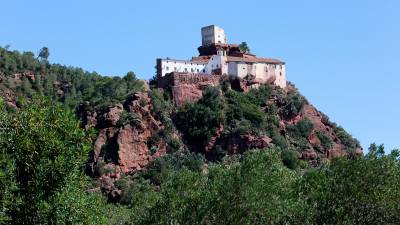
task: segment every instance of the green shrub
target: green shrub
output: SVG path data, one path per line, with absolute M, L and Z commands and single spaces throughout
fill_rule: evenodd
M 121 127 L 127 124 L 136 125 L 141 123 L 141 118 L 137 113 L 133 112 L 122 111 L 120 118 L 117 123 L 117 126 L 120 127 Z
M 90 137 L 80 128 L 79 123 L 72 112 L 59 104 L 55 104 L 46 99 L 35 96 L 31 102 L 21 101 L 21 107 L 18 113 L 8 112 L 5 108 L 3 101 L 0 102 L 0 139 L 1 159 L 11 159 L 13 167 L 7 166 L 5 171 L 1 167 L 0 175 L 6 171 L 10 176 L 11 180 L 4 180 L 13 188 L 12 192 L 13 202 L 5 209 L 0 209 L 0 218 L 6 215 L 16 224 L 55 224 L 65 220 L 65 224 L 72 221 L 92 224 L 89 219 L 98 216 L 99 223 L 103 223 L 101 214 L 89 214 L 90 210 L 85 209 L 93 196 L 82 192 L 86 186 L 81 170 L 85 161 L 91 145 Z M 1 179 L 0 184 L 5 182 Z M 5 191 L 8 195 L 12 193 Z M 72 196 L 79 196 L 78 199 Z M 0 201 L 0 205 L 5 204 Z
M 219 89 L 213 87 L 207 89 L 203 95 L 203 98 L 196 103 L 188 103 L 183 107 L 175 114 L 174 119 L 175 124 L 180 131 L 185 135 L 187 139 L 194 143 L 198 143 L 203 144 L 207 143 L 210 139 L 216 132 L 219 127 L 224 123 L 223 104 L 221 97 L 219 93 Z
M 340 126 L 334 126 L 334 129 L 336 134 L 339 139 L 345 146 L 347 151 L 352 152 L 357 148 L 360 147 L 360 144 L 358 140 L 354 138 L 349 134 Z
M 300 113 L 304 106 L 306 101 L 305 98 L 298 93 L 296 92 L 290 92 L 287 96 L 287 97 L 284 104 L 281 108 L 280 111 L 280 115 L 284 117 L 285 118 L 292 118 Z
M 297 154 L 297 153 L 292 150 L 291 150 L 286 149 L 281 151 L 281 158 L 284 165 L 290 169 L 297 169 L 299 165 L 299 160 Z
M 330 137 L 329 137 L 322 132 L 316 132 L 316 134 L 318 138 L 321 142 L 321 144 L 323 148 L 323 150 L 328 150 L 332 148 L 333 144 L 333 142 Z
M 311 121 L 307 118 L 305 118 L 296 123 L 297 124 L 287 126 L 287 128 L 289 135 L 293 137 L 308 138 L 311 133 L 313 129 L 313 125 Z

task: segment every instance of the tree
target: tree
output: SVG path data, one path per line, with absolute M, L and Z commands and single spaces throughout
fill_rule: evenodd
M 94 196 L 81 191 L 85 184 L 81 170 L 91 146 L 89 137 L 80 126 L 72 111 L 66 109 L 60 104 L 55 104 L 46 99 L 34 96 L 31 102 L 21 101 L 21 108 L 17 113 L 6 110 L 3 102 L 0 103 L 0 183 L 12 184 L 12 205 L 8 201 L 9 197 L 0 197 L 0 206 L 8 206 L 0 210 L 0 221 L 4 214 L 11 219 L 14 224 L 62 224 L 70 221 L 87 224 L 90 217 L 97 217 L 97 213 L 89 213 L 99 209 L 98 205 L 91 207 Z M 1 176 L 5 173 L 9 176 Z M 3 193 L 8 194 L 7 189 Z M 88 212 L 86 208 L 90 208 Z
M 41 58 L 43 60 L 47 60 L 50 54 L 49 51 L 50 50 L 46 47 L 42 47 L 39 53 L 38 58 Z
M 239 45 L 239 49 L 245 53 L 250 53 L 251 50 L 250 49 L 247 43 L 248 42 L 243 42 Z

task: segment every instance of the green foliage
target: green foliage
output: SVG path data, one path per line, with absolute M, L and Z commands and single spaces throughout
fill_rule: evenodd
M 49 50 L 47 47 L 43 47 L 40 51 L 38 57 L 44 60 L 47 60 L 49 56 L 50 55 Z
M 21 101 L 21 108 L 17 113 L 5 111 L 4 104 L 1 104 L 0 119 L 0 136 L 1 162 L 0 182 L 10 185 L 3 190 L 6 195 L 1 200 L 0 219 L 10 218 L 16 224 L 25 224 L 28 220 L 30 224 L 57 223 L 71 213 L 71 219 L 78 218 L 80 222 L 87 216 L 79 213 L 90 203 L 82 194 L 80 199 L 69 199 L 73 201 L 80 201 L 75 204 L 65 204 L 67 200 L 65 195 L 81 192 L 83 188 L 78 181 L 77 186 L 70 186 L 82 176 L 80 171 L 86 159 L 90 146 L 90 139 L 83 130 L 79 128 L 79 123 L 72 112 L 64 109 L 61 105 L 53 104 L 44 98 L 34 97 L 32 102 Z
M 290 169 L 297 169 L 299 165 L 299 160 L 297 155 L 295 151 L 286 149 L 281 151 L 281 157 L 283 164 L 289 168 Z
M 139 222 L 143 224 L 304 224 L 308 219 L 304 214 L 305 206 L 292 195 L 290 191 L 297 179 L 295 173 L 283 166 L 280 159 L 279 152 L 272 150 L 247 153 L 240 165 L 232 166 L 228 168 L 218 165 L 210 167 L 207 174 L 190 171 L 185 169 L 178 172 L 166 183 L 161 188 L 161 197 L 154 206 L 149 210 L 153 213 Z
M 248 42 L 241 42 L 241 44 L 239 44 L 239 48 L 242 52 L 246 53 L 250 53 L 250 49 L 247 43 Z
M 296 92 L 290 92 L 284 100 L 281 100 L 283 105 L 281 107 L 280 112 L 279 112 L 282 117 L 287 118 L 291 118 L 299 114 L 303 108 L 306 101 L 305 98 L 298 93 Z
M 150 163 L 150 165 L 140 175 L 145 178 L 150 180 L 154 184 L 159 185 L 165 181 L 171 174 L 180 169 L 185 168 L 192 171 L 201 171 L 203 167 L 204 162 L 204 158 L 200 155 L 196 153 L 190 152 L 177 152 L 172 154 L 168 154 L 162 157 L 160 157 Z
M 117 123 L 117 126 L 121 127 L 127 124 L 133 124 L 131 125 L 139 124 L 141 122 L 141 118 L 140 117 L 137 113 L 133 112 L 122 111 L 120 118 Z
M 330 137 L 329 137 L 323 133 L 321 132 L 316 132 L 316 134 L 318 138 L 321 142 L 321 144 L 323 148 L 323 150 L 328 150 L 332 148 L 333 144 L 333 142 Z
M 335 159 L 328 168 L 308 171 L 305 175 L 300 186 L 300 193 L 304 196 L 304 200 L 310 203 L 313 208 L 314 214 L 314 224 L 398 224 L 400 221 L 400 215 L 398 214 L 400 199 L 400 169 L 399 158 L 392 154 L 388 155 L 384 155 L 382 146 L 371 145 L 372 150 L 366 157 L 360 157 L 354 160 L 348 160 L 340 158 Z
M 174 118 L 175 126 L 185 134 L 188 139 L 195 143 L 204 144 L 208 142 L 210 138 L 214 135 L 219 127 L 223 124 L 224 120 L 222 99 L 219 93 L 219 89 L 211 87 L 207 89 L 204 94 L 202 99 L 195 103 L 190 103 L 186 104 L 183 108 L 179 109 Z
M 51 64 L 46 60 L 49 55 L 49 51 L 46 47 L 42 48 L 38 56 L 41 60 L 37 59 L 32 52 L 27 52 L 21 53 L 17 51 L 10 51 L 5 48 L 0 48 L 0 74 L 6 79 L 5 86 L 13 91 L 19 96 L 31 97 L 34 93 L 39 93 L 61 102 L 71 108 L 75 108 L 81 101 L 89 101 L 95 106 L 107 106 L 111 104 L 123 101 L 131 93 L 143 90 L 143 83 L 136 79 L 134 72 L 128 72 L 126 76 L 122 77 L 103 77 L 95 72 L 90 73 L 79 68 L 69 67 L 56 64 Z M 35 76 L 35 81 L 23 76 L 21 82 L 15 82 L 13 75 L 19 73 L 23 74 L 27 72 L 32 72 Z
M 349 134 L 340 126 L 334 126 L 334 129 L 337 136 L 340 140 L 346 147 L 347 151 L 352 152 L 357 148 L 360 147 L 359 141 L 355 139 Z
M 289 135 L 296 137 L 303 138 L 308 138 L 311 133 L 313 129 L 313 125 L 311 121 L 307 118 L 304 118 L 297 123 L 293 125 L 288 126 L 287 129 L 289 133 Z
M 282 148 L 287 148 L 287 142 L 284 136 L 279 131 L 279 117 L 274 105 L 269 105 L 268 101 L 276 92 L 268 85 L 264 85 L 245 93 L 242 93 L 227 89 L 222 96 L 218 88 L 211 88 L 207 90 L 202 99 L 195 103 L 189 103 L 182 108 L 175 114 L 174 121 L 177 127 L 185 136 L 185 138 L 201 146 L 208 142 L 210 139 L 223 124 L 224 136 L 253 133 L 259 135 L 267 135 L 272 138 L 274 144 Z M 213 152 L 223 157 L 223 149 L 214 148 Z

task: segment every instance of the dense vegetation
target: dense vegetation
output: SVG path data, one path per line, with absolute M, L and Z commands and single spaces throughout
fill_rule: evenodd
M 127 95 L 143 89 L 143 83 L 136 79 L 134 72 L 129 72 L 123 77 L 111 77 L 101 76 L 95 72 L 87 72 L 80 68 L 70 67 L 57 64 L 51 64 L 46 60 L 50 53 L 48 49 L 44 47 L 40 52 L 37 59 L 32 52 L 26 52 L 10 51 L 6 48 L 0 47 L 0 92 L 7 90 L 12 91 L 16 98 L 23 96 L 31 97 L 35 93 L 42 94 L 63 103 L 71 108 L 75 108 L 81 101 L 88 101 L 95 106 L 107 106 L 113 103 L 125 100 Z M 34 74 L 34 79 L 24 75 L 24 73 L 32 73 Z M 15 74 L 21 77 L 16 79 Z
M 167 154 L 154 160 L 142 171 L 123 175 L 114 185 L 123 192 L 118 202 L 108 202 L 92 179 L 82 173 L 91 147 L 93 130 L 84 131 L 73 110 L 81 101 L 89 101 L 95 108 L 123 101 L 130 93 L 143 89 L 142 84 L 131 72 L 122 78 L 103 77 L 95 73 L 85 72 L 81 69 L 52 64 L 47 61 L 49 49 L 43 48 L 36 59 L 32 53 L 21 53 L 0 48 L 0 91 L 12 90 L 17 96 L 18 109 L 9 109 L 3 99 L 0 104 L 0 224 L 318 224 L 400 224 L 400 154 L 396 149 L 386 156 L 383 146 L 371 145 L 367 155 L 354 158 L 337 158 L 312 166 L 298 159 L 298 152 L 310 147 L 307 139 L 314 128 L 310 119 L 304 118 L 294 124 L 287 126 L 285 132 L 279 131 L 280 120 L 296 117 L 302 111 L 306 101 L 296 90 L 287 94 L 268 85 L 243 93 L 231 90 L 225 86 L 209 88 L 198 102 L 188 104 L 181 108 L 175 108 L 171 102 L 168 93 L 157 90 L 150 91 L 152 115 L 163 124 L 162 129 L 152 137 L 148 144 L 151 151 L 155 150 L 155 143 L 162 138 L 167 144 Z M 200 146 L 205 144 L 220 130 L 221 138 L 244 134 L 264 135 L 272 138 L 273 146 L 262 149 L 249 149 L 242 154 L 228 155 L 217 145 L 208 155 L 198 151 Z M 326 118 L 325 122 L 333 127 L 338 138 L 351 153 L 360 144 L 342 128 L 332 123 Z M 321 143 L 319 151 L 328 150 L 333 146 L 333 140 L 324 131 L 316 134 Z M 139 122 L 139 117 L 134 113 L 123 112 L 117 126 Z M 34 71 L 35 81 L 23 75 L 20 81 L 13 76 L 17 73 L 26 73 Z M 180 138 L 176 133 L 181 133 L 185 138 Z
M 19 113 L 5 110 L 4 104 L 0 116 L 0 146 L 2 150 L 0 156 L 0 186 L 2 195 L 0 199 L 0 223 L 7 224 L 213 224 L 398 224 L 400 220 L 398 212 L 400 205 L 400 160 L 398 150 L 385 156 L 383 146 L 371 145 L 368 155 L 352 160 L 338 158 L 327 164 L 316 168 L 308 167 L 296 170 L 290 169 L 282 160 L 281 149 L 273 148 L 248 151 L 234 162 L 225 161 L 221 163 L 205 165 L 203 157 L 195 153 L 185 152 L 176 152 L 157 159 L 145 170 L 133 176 L 120 178 L 117 185 L 125 191 L 119 204 L 107 203 L 97 191 L 88 191 L 90 186 L 81 171 L 89 146 L 88 135 L 81 129 L 72 112 L 62 106 L 40 98 L 35 98 L 29 103 L 23 104 Z

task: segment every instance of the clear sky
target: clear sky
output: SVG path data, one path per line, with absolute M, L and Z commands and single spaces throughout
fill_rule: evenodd
M 123 75 L 128 71 L 134 71 L 139 78 L 151 78 L 155 73 L 155 58 L 160 57 L 168 57 L 180 59 L 187 59 L 197 54 L 197 47 L 201 44 L 200 28 L 206 25 L 215 24 L 224 28 L 230 43 L 247 42 L 254 54 L 266 57 L 274 57 L 284 60 L 287 64 L 287 76 L 314 105 L 360 140 L 364 148 L 373 142 L 385 144 L 387 149 L 400 148 L 400 94 L 399 90 L 400 42 L 400 0 L 337 0 L 333 1 L 311 0 L 256 1 L 214 0 L 189 1 L 165 0 L 36 0 L 0 0 L 0 19 L 2 23 L 0 31 L 0 46 L 10 45 L 12 49 L 37 52 L 43 45 L 50 48 L 50 61 L 63 64 L 77 66 L 106 75 Z

